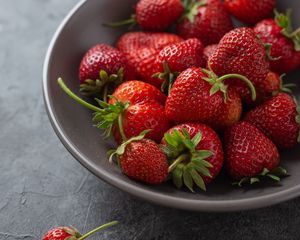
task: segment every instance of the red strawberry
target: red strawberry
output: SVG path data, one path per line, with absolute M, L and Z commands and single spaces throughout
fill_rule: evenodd
M 156 64 L 152 72 L 155 73 L 157 77 L 166 81 L 164 86 L 167 86 L 169 82 L 171 85 L 180 72 L 192 67 L 205 67 L 206 62 L 204 58 L 203 53 L 204 48 L 201 42 L 197 39 L 190 39 L 183 42 L 173 44 L 169 45 L 162 49 L 156 58 L 155 64 Z
M 204 48 L 204 57 L 207 63 L 208 60 L 214 53 L 217 49 L 218 48 L 218 44 L 211 44 L 213 45 L 209 45 Z
M 82 240 L 87 238 L 96 232 L 97 232 L 111 226 L 118 224 L 117 220 L 112 222 L 108 223 L 99 227 L 88 233 L 83 236 L 80 234 L 78 230 L 73 227 L 58 227 L 53 229 L 49 231 L 43 236 L 42 240 Z
M 156 67 L 155 60 L 160 50 L 166 46 L 171 44 L 183 41 L 181 38 L 173 34 L 167 33 L 158 33 L 136 32 L 132 32 L 124 35 L 120 38 L 117 44 L 118 49 L 124 53 L 128 63 L 135 69 L 136 75 L 138 78 L 150 84 L 160 88 L 163 80 L 157 78 L 153 78 L 152 74 L 157 72 L 153 71 Z
M 252 184 L 259 181 L 263 176 L 270 177 L 277 181 L 281 179 L 277 176 L 277 171 L 284 170 L 280 168 L 276 169 L 278 166 L 280 161 L 280 157 L 276 147 L 262 132 L 252 125 L 246 122 L 239 122 L 227 130 L 225 134 L 225 153 L 227 170 L 230 176 L 235 180 L 239 181 L 238 183 L 240 186 L 244 183 L 250 182 Z M 282 171 L 278 173 L 286 173 L 286 171 Z
M 263 42 L 267 44 L 271 44 L 270 51 L 270 55 L 273 59 L 270 63 L 272 71 L 279 73 L 286 73 L 290 72 L 294 70 L 300 66 L 300 34 L 299 29 L 292 33 L 292 25 L 290 17 L 290 12 L 288 12 L 287 15 L 277 13 L 275 19 L 267 19 L 262 21 L 257 24 L 254 28 L 255 33 L 260 37 Z
M 157 50 L 160 50 L 165 47 L 165 46 L 183 41 L 183 39 L 178 36 L 174 34 L 168 33 L 164 33 L 142 32 L 128 32 L 121 36 L 117 43 L 117 48 L 122 52 L 126 53 L 137 52 L 142 48 L 153 48 Z
M 272 15 L 273 11 L 274 7 L 275 9 L 276 0 L 258 0 L 260 1 L 254 0 L 225 0 L 224 3 L 228 11 L 234 16 L 238 19 L 246 23 L 253 24 L 257 23 L 259 21 Z
M 116 151 L 111 154 L 110 161 L 111 161 L 114 155 L 117 155 L 118 159 L 119 166 L 121 167 L 123 173 L 132 179 L 152 185 L 157 185 L 163 183 L 167 179 L 168 173 L 168 164 L 166 155 L 163 153 L 158 144 L 148 139 L 144 139 L 145 132 L 138 136 L 131 139 L 121 145 Z
M 251 111 L 246 115 L 245 120 L 253 124 L 259 129 L 275 143 L 278 148 L 282 149 L 286 149 L 294 147 L 300 139 L 299 137 L 300 123 L 300 118 L 298 110 L 297 105 L 292 97 L 284 93 L 280 93 L 256 108 Z
M 188 123 L 186 124 L 179 125 L 169 130 L 165 135 L 162 141 L 162 148 L 168 157 L 171 163 L 169 170 L 172 174 L 173 182 L 178 188 L 182 187 L 183 183 L 193 192 L 193 183 L 203 190 L 207 190 L 205 185 L 213 181 L 219 173 L 223 164 L 223 153 L 222 144 L 216 133 L 212 129 L 205 125 L 198 123 Z
M 109 103 L 112 104 L 116 103 L 116 97 L 119 101 L 124 102 L 128 101 L 132 104 L 139 104 L 151 102 L 156 102 L 162 105 L 164 105 L 166 100 L 166 96 L 163 93 L 153 86 L 149 84 L 139 81 L 128 81 L 123 83 L 114 91 L 113 96 L 115 97 L 110 99 Z
M 81 92 L 85 95 L 92 95 L 107 91 L 110 84 L 117 85 L 121 83 L 125 73 L 125 79 L 131 79 L 134 75 L 133 70 L 127 63 L 126 58 L 124 54 L 118 50 L 108 45 L 104 44 L 98 44 L 92 48 L 86 53 L 81 62 L 79 70 L 79 75 L 81 86 Z
M 184 10 L 183 5 L 180 0 L 139 0 L 136 6 L 135 12 L 130 19 L 119 22 L 106 24 L 112 27 L 117 27 L 130 24 L 134 25 L 137 24 L 144 30 L 157 31 L 162 31 L 170 26 L 180 17 Z
M 224 129 L 231 126 L 239 121 L 241 117 L 242 111 L 242 103 L 241 99 L 239 95 L 234 89 L 230 88 L 228 90 L 228 98 L 226 103 L 225 101 L 222 105 L 220 112 L 215 116 L 213 118 L 210 122 L 206 123 L 214 129 L 218 130 L 220 129 Z
M 227 74 L 234 73 L 240 74 L 248 78 L 252 82 L 255 87 L 265 80 L 269 71 L 269 64 L 266 57 L 264 45 L 261 42 L 256 36 L 253 30 L 249 28 L 237 28 L 226 34 L 220 42 L 217 49 L 209 59 L 208 63 L 213 71 L 220 76 Z M 230 86 L 234 86 L 243 98 L 244 99 L 248 97 L 248 90 L 245 83 L 235 80 L 229 80 L 228 82 Z
M 251 82 L 240 75 L 232 74 L 223 76 L 219 78 L 213 72 L 206 70 L 202 70 L 198 68 L 189 68 L 181 73 L 176 80 L 167 99 L 165 109 L 167 117 L 172 121 L 180 123 L 190 121 L 195 122 L 210 123 L 222 112 L 222 108 L 224 108 L 225 100 L 227 97 L 227 86 L 222 83 L 222 81 L 232 77 L 238 78 L 247 82 L 252 89 L 254 100 L 255 98 L 255 91 Z
M 190 9 L 179 24 L 177 26 L 177 33 L 185 39 L 190 38 L 198 38 L 205 45 L 213 44 L 218 43 L 223 36 L 229 31 L 234 28 L 233 27 L 230 17 L 225 8 L 223 4 L 220 0 L 207 0 L 203 1 L 193 1 L 192 5 L 186 8 Z
M 101 108 L 95 106 L 82 100 L 71 91 L 64 83 L 62 79 L 59 79 L 58 82 L 62 89 L 73 99 L 85 107 L 95 112 L 93 120 L 96 124 L 97 128 L 106 130 L 103 135 L 107 137 L 110 136 L 113 130 L 116 141 L 120 142 L 125 141 L 129 138 L 136 136 L 145 130 L 152 130 L 146 135 L 150 138 L 158 142 L 162 139 L 163 133 L 171 126 L 167 118 L 166 118 L 163 106 L 156 102 L 150 102 L 131 104 L 128 101 L 122 102 L 116 99 L 116 103 L 112 104 L 97 100 Z

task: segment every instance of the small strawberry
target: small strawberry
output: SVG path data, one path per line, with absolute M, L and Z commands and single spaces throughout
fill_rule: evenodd
M 273 12 L 274 7 L 275 9 L 276 0 L 258 0 L 260 1 L 254 0 L 225 0 L 224 3 L 228 11 L 239 20 L 240 20 L 245 23 L 252 24 L 254 24 L 263 19 L 271 16 Z
M 216 130 L 221 130 L 231 126 L 239 121 L 241 117 L 242 111 L 242 103 L 241 98 L 237 92 L 234 89 L 230 88 L 228 90 L 228 94 L 227 101 L 223 103 L 220 112 L 211 119 L 207 124 Z
M 135 14 L 132 15 L 130 19 L 119 22 L 106 24 L 109 26 L 114 27 L 118 27 L 131 24 L 132 25 L 138 24 L 143 30 L 158 31 L 163 31 L 174 23 L 180 17 L 184 10 L 183 5 L 180 0 L 139 0 L 136 6 L 135 10 Z
M 153 73 L 157 73 L 154 76 L 159 78 L 165 80 L 164 84 L 162 88 L 165 89 L 168 85 L 171 86 L 180 72 L 192 67 L 205 67 L 206 62 L 204 58 L 203 53 L 204 48 L 202 44 L 199 40 L 194 38 L 195 39 L 189 39 L 183 42 L 173 44 L 169 45 L 162 49 L 158 55 L 157 55 L 155 63 L 156 65 L 153 70 Z
M 168 157 L 171 164 L 168 171 L 171 172 L 173 181 L 176 187 L 181 188 L 183 184 L 189 188 L 193 192 L 193 188 L 194 182 L 201 190 L 206 190 L 206 185 L 214 180 L 219 173 L 222 167 L 224 158 L 223 153 L 222 144 L 216 133 L 206 125 L 198 123 L 189 123 L 185 124 L 179 125 L 169 130 L 165 135 L 162 141 L 162 149 Z
M 185 15 L 181 19 L 181 20 L 177 25 L 177 33 L 182 37 L 186 39 L 191 38 L 198 38 L 205 45 L 214 44 L 218 43 L 223 36 L 228 32 L 233 29 L 232 21 L 223 4 L 220 0 L 205 0 L 203 1 L 187 1 L 189 2 L 186 7 L 187 10 Z
M 290 72 L 294 70 L 300 66 L 300 28 L 294 32 L 292 30 L 292 24 L 290 16 L 292 12 L 288 11 L 286 15 L 277 13 L 276 14 L 275 20 L 271 19 L 267 19 L 260 22 L 254 27 L 254 31 L 261 39 L 265 43 L 270 45 L 270 55 L 273 59 L 270 62 L 270 66 L 271 70 L 280 74 Z
M 158 54 L 161 49 L 170 44 L 177 43 L 183 40 L 177 36 L 173 34 L 167 33 L 158 33 L 136 32 L 132 32 L 124 35 L 120 38 L 117 44 L 117 48 L 124 53 L 127 60 L 128 64 L 134 68 L 137 78 L 142 80 L 160 89 L 163 80 L 153 77 L 153 74 L 157 72 L 155 69 L 157 68 L 155 61 Z
M 83 240 L 87 238 L 93 234 L 99 231 L 112 226 L 118 224 L 117 220 L 112 222 L 108 223 L 99 227 L 88 233 L 82 236 L 79 232 L 78 230 L 73 227 L 58 227 L 53 229 L 49 231 L 43 236 L 42 240 Z
M 140 133 L 139 136 L 131 138 L 118 147 L 118 149 L 112 152 L 110 157 L 110 161 L 112 161 L 114 156 L 116 155 L 118 159 L 118 163 L 123 173 L 132 179 L 152 185 L 158 185 L 162 183 L 167 179 L 168 173 L 168 164 L 166 155 L 163 153 L 158 144 L 153 141 L 148 139 L 144 139 L 145 135 L 147 131 Z
M 115 104 L 110 104 L 96 99 L 101 108 L 95 106 L 82 100 L 71 91 L 64 83 L 62 79 L 58 79 L 58 83 L 65 92 L 69 96 L 83 106 L 95 112 L 93 120 L 96 124 L 97 128 L 105 130 L 104 135 L 106 137 L 110 136 L 112 131 L 117 142 L 127 141 L 127 139 L 136 136 L 141 132 L 148 129 L 152 131 L 147 134 L 147 137 L 158 142 L 160 141 L 164 132 L 171 126 L 167 118 L 166 118 L 163 106 L 155 101 L 151 102 L 132 104 L 128 101 L 122 102 L 115 98 Z
M 227 86 L 222 82 L 229 78 L 237 78 L 245 82 L 250 86 L 253 93 L 253 99 L 255 99 L 255 89 L 249 80 L 242 76 L 237 74 L 233 74 L 225 75 L 219 78 L 211 71 L 205 70 L 198 68 L 189 68 L 181 73 L 176 80 L 171 90 L 166 102 L 165 109 L 167 117 L 171 120 L 178 123 L 189 122 L 194 122 L 211 123 L 222 111 L 227 101 Z M 237 97 L 233 102 L 235 103 L 239 101 Z M 228 120 L 232 117 L 228 116 Z M 229 100 L 229 105 L 232 103 Z
M 109 100 L 109 103 L 112 104 L 116 103 L 116 99 L 117 99 L 122 102 L 126 102 L 127 101 L 131 103 L 129 104 L 140 104 L 152 102 L 156 102 L 162 105 L 164 105 L 166 100 L 166 96 L 163 93 L 153 86 L 144 82 L 133 80 L 135 81 L 128 81 L 121 84 L 114 92 L 112 96 L 114 97 Z
M 285 93 L 279 93 L 278 95 L 273 97 L 269 100 L 264 103 L 251 111 L 246 115 L 245 120 L 249 122 L 255 126 L 259 129 L 276 144 L 277 147 L 281 149 L 288 149 L 294 147 L 300 140 L 299 134 L 300 128 L 300 122 L 299 109 L 296 103 L 292 97 Z
M 111 86 L 117 86 L 122 82 L 125 74 L 125 79 L 129 79 L 134 77 L 133 71 L 126 61 L 126 58 L 124 54 L 118 50 L 108 45 L 104 44 L 98 44 L 92 48 L 86 53 L 81 62 L 79 70 L 80 86 L 81 93 L 84 95 L 96 95 L 102 93 L 105 99 L 107 93 L 109 89 L 110 91 Z
M 207 63 L 208 61 L 208 60 L 214 53 L 217 49 L 218 48 L 218 44 L 211 44 L 213 45 L 209 45 L 204 48 L 204 57 L 206 61 Z
M 140 49 L 145 48 L 153 48 L 157 50 L 160 50 L 166 46 L 172 44 L 177 43 L 183 41 L 183 39 L 178 36 L 174 34 L 168 33 L 146 32 L 128 32 L 121 36 L 116 45 L 116 46 L 121 52 L 125 53 L 138 52 Z
M 217 49 L 209 59 L 208 64 L 215 73 L 220 76 L 232 73 L 236 73 L 245 76 L 252 82 L 255 87 L 261 82 L 265 80 L 269 71 L 269 63 L 267 60 L 265 52 L 265 48 L 261 41 L 256 36 L 253 30 L 249 28 L 237 28 L 226 34 L 220 42 Z M 249 93 L 246 84 L 236 80 L 229 80 L 228 84 L 236 89 L 240 94 L 243 100 L 248 97 L 247 93 Z
M 258 129 L 249 123 L 245 122 L 240 122 L 225 131 L 225 153 L 227 170 L 229 174 L 233 179 L 239 181 L 236 183 L 240 186 L 245 183 L 254 183 L 259 182 L 262 177 L 269 177 L 276 181 L 280 181 L 279 175 L 287 175 L 286 169 L 278 168 L 280 157 L 276 146 Z

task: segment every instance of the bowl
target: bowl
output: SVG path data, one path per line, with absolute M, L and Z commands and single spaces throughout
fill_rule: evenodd
M 78 3 L 70 12 L 58 28 L 49 47 L 44 64 L 43 83 L 43 90 L 45 103 L 49 118 L 56 133 L 64 145 L 75 158 L 84 166 L 97 176 L 106 182 L 120 189 L 144 200 L 169 207 L 195 211 L 202 211 L 221 212 L 251 209 L 264 207 L 290 199 L 300 195 L 300 148 L 298 147 L 282 154 L 283 164 L 289 171 L 291 175 L 278 184 L 267 184 L 249 188 L 233 188 L 225 177 L 221 175 L 216 182 L 210 185 L 207 192 L 198 192 L 194 194 L 184 190 L 178 190 L 169 183 L 155 187 L 146 185 L 130 180 L 120 172 L 116 166 L 109 164 L 106 154 L 107 150 L 112 147 L 112 143 L 102 140 L 100 131 L 92 126 L 91 117 L 91 112 L 76 103 L 65 94 L 59 87 L 57 83 L 57 78 L 62 77 L 66 83 L 74 92 L 78 93 L 78 69 L 81 58 L 90 47 L 98 43 L 114 44 L 118 37 L 123 33 L 124 29 L 112 29 L 104 27 L 101 23 L 126 19 L 130 14 L 136 1 L 132 0 L 85 0 Z M 284 10 L 289 7 L 293 9 L 300 9 L 300 2 L 292 0 L 279 1 L 279 10 Z M 294 82 L 300 77 L 300 71 L 291 74 L 285 79 Z M 300 26 L 300 14 L 293 14 L 295 26 Z M 295 90 L 296 97 L 300 96 L 299 88 Z

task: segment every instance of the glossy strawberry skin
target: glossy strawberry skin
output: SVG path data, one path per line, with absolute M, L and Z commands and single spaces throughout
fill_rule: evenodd
M 194 18 L 194 22 L 192 22 L 186 18 L 181 22 L 177 26 L 177 34 L 185 39 L 192 38 L 197 38 L 205 45 L 215 44 L 219 42 L 222 37 L 228 32 L 233 29 L 232 21 L 223 4 L 220 0 L 207 0 L 207 4 L 198 8 L 198 13 Z
M 167 99 L 165 107 L 166 115 L 169 119 L 173 121 L 178 123 L 189 122 L 200 122 L 205 123 L 210 121 L 221 109 L 223 101 L 223 94 L 219 91 L 213 95 L 210 95 L 210 92 L 212 85 L 204 80 L 203 81 L 203 77 L 207 77 L 200 68 L 189 68 L 181 73 L 176 80 L 173 86 Z
M 226 164 L 227 170 L 230 176 L 235 180 L 240 180 L 245 177 L 254 177 L 261 173 L 263 170 L 265 168 L 271 171 L 279 165 L 280 159 L 278 151 L 275 145 L 259 130 L 254 126 L 249 123 L 245 122 L 239 122 L 228 129 L 225 133 L 225 152 Z
M 141 28 L 145 30 L 156 31 L 163 31 L 178 19 L 183 12 L 184 8 L 180 0 L 140 0 L 136 6 L 136 17 L 137 21 Z
M 162 105 L 164 105 L 166 100 L 166 96 L 163 93 L 153 86 L 144 82 L 133 80 L 131 81 L 127 81 L 122 84 L 116 89 L 112 95 L 113 96 L 122 102 L 130 101 L 130 104 L 141 104 L 145 103 L 156 102 Z M 111 104 L 113 104 L 117 101 L 113 98 L 111 98 L 109 102 Z
M 204 57 L 206 62 L 206 66 L 208 61 L 208 60 L 214 53 L 217 49 L 218 48 L 218 44 L 211 44 L 213 45 L 209 45 L 205 47 L 203 53 L 204 53 Z
M 211 127 L 216 130 L 221 130 L 231 126 L 239 121 L 241 117 L 242 113 L 242 101 L 240 95 L 234 89 L 230 88 L 228 90 L 228 98 L 226 102 L 227 103 L 223 102 L 220 112 L 215 116 L 213 117 L 211 121 L 207 123 Z
M 260 1 L 254 0 L 225 0 L 224 3 L 225 5 L 227 10 L 234 16 L 238 19 L 245 23 L 252 24 L 254 24 L 263 19 L 271 16 L 275 7 L 276 1 L 277 0 L 258 0 Z
M 42 240 L 67 240 L 72 237 L 74 237 L 75 236 L 71 234 L 66 231 L 66 229 L 71 229 L 73 232 L 74 230 L 68 227 L 58 227 L 48 231 L 43 237 Z M 77 239 L 76 237 L 73 239 Z
M 85 55 L 82 60 L 80 64 L 79 73 L 79 78 L 81 83 L 88 79 L 94 80 L 99 79 L 99 74 L 100 70 L 106 71 L 108 75 L 115 74 L 119 71 L 120 68 L 124 68 L 125 74 L 125 78 L 128 79 L 134 78 L 134 72 L 132 68 L 127 64 L 126 58 L 124 54 L 118 50 L 108 45 L 104 44 L 98 44 L 90 49 Z
M 297 52 L 294 47 L 294 43 L 283 35 L 281 34 L 282 28 L 272 19 L 267 19 L 260 22 L 254 27 L 254 31 L 261 39 L 265 43 L 272 44 L 271 51 L 270 55 L 274 58 L 279 58 L 278 60 L 274 60 L 270 61 L 270 66 L 271 70 L 280 74 L 290 72 L 296 69 L 300 64 L 300 52 Z
M 154 142 L 148 139 L 144 139 L 142 140 L 133 142 L 126 146 L 124 154 L 119 158 L 121 168 L 124 174 L 133 179 L 142 182 L 152 185 L 157 185 L 163 183 L 166 179 L 168 175 L 168 166 L 167 159 L 164 153 L 160 149 L 158 145 Z
M 224 159 L 224 155 L 223 151 L 222 144 L 218 136 L 213 129 L 212 129 L 206 125 L 199 123 L 186 123 L 174 127 L 167 131 L 167 133 L 173 134 L 171 133 L 176 129 L 182 132 L 182 129 L 186 129 L 188 131 L 192 139 L 197 133 L 201 132 L 202 134 L 202 138 L 201 142 L 197 145 L 197 150 L 209 150 L 211 151 L 215 154 L 206 160 L 213 165 L 213 168 L 209 168 L 212 178 L 203 176 L 203 181 L 207 184 L 213 181 L 219 173 L 220 172 L 223 165 Z M 163 138 L 162 142 L 163 146 L 165 143 Z
M 205 61 L 203 53 L 204 47 L 199 40 L 194 38 L 195 39 L 190 39 L 183 42 L 178 43 L 167 46 L 161 50 L 156 59 L 157 68 L 157 72 L 153 72 L 155 73 L 159 72 L 163 72 L 163 63 L 167 63 L 172 73 L 173 72 L 180 72 L 192 67 L 205 67 Z
M 283 149 L 288 149 L 294 147 L 297 143 L 297 139 L 300 131 L 299 125 L 296 121 L 297 111 L 297 107 L 295 102 L 293 98 L 287 94 L 283 93 L 279 93 L 278 95 L 273 97 L 269 100 L 264 103 L 251 111 L 246 115 L 245 120 L 249 122 L 255 126 L 259 129 L 275 143 L 278 148 Z
M 161 49 L 170 44 L 176 43 L 182 41 L 182 39 L 176 35 L 168 33 L 160 33 L 138 32 L 132 32 L 123 35 L 119 40 L 117 44 L 117 48 L 124 53 L 127 61 L 130 66 L 135 69 L 135 74 L 137 78 L 142 80 L 160 89 L 163 80 L 156 78 L 151 77 L 157 70 L 156 58 Z
M 131 105 L 123 114 L 123 126 L 125 135 L 129 139 L 133 137 L 138 135 L 145 130 L 152 130 L 145 136 L 148 138 L 156 142 L 160 142 L 163 136 L 164 132 L 166 132 L 171 126 L 170 122 L 167 118 L 165 114 L 164 107 L 158 103 L 152 102 L 153 103 L 148 103 Z M 122 141 L 118 129 L 114 128 L 113 134 L 116 142 L 121 143 Z
M 265 80 L 269 71 L 269 63 L 267 60 L 264 46 L 260 40 L 256 36 L 252 29 L 243 27 L 235 29 L 225 35 L 220 42 L 217 49 L 209 59 L 210 68 L 219 76 L 233 73 L 242 75 L 248 78 L 252 82 L 255 87 Z M 239 80 L 234 79 L 230 79 L 227 83 L 235 88 L 239 92 L 243 99 L 247 99 L 249 96 L 249 88 L 246 84 Z

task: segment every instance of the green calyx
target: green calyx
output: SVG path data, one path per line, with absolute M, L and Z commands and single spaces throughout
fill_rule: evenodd
M 127 146 L 133 142 L 140 141 L 145 138 L 146 134 L 150 132 L 152 130 L 145 130 L 137 136 L 133 137 L 128 140 L 127 140 L 120 145 L 117 149 L 108 151 L 109 158 L 109 162 L 112 163 L 115 156 L 117 157 L 117 159 L 124 154 Z M 118 162 L 119 164 L 119 161 Z
M 160 73 L 157 73 L 152 76 L 153 77 L 155 77 L 164 80 L 162 86 L 161 85 L 161 90 L 162 92 L 166 92 L 169 94 L 171 90 L 172 86 L 174 83 L 176 79 L 180 73 L 178 72 L 171 72 L 170 68 L 169 67 L 168 63 L 164 62 L 163 65 L 164 72 Z
M 300 51 L 300 28 L 296 29 L 298 30 L 293 31 L 291 18 L 292 10 L 290 9 L 288 9 L 286 13 L 287 14 L 279 13 L 279 12 L 275 10 L 275 20 L 278 26 L 280 26 L 282 29 L 281 34 L 293 41 L 295 48 L 296 51 Z
M 85 82 L 80 85 L 80 91 L 82 95 L 87 96 L 98 96 L 100 95 L 105 102 L 107 101 L 107 97 L 111 90 L 112 89 L 118 86 L 123 82 L 124 78 L 124 69 L 120 68 L 116 74 L 114 74 L 108 75 L 106 71 L 102 70 L 100 70 L 99 75 L 99 79 L 93 80 L 89 79 L 85 80 Z
M 248 184 L 253 185 L 253 184 L 261 182 L 264 179 L 271 179 L 272 181 L 279 182 L 281 181 L 281 178 L 289 176 L 287 170 L 281 167 L 278 167 L 271 171 L 266 168 L 264 168 L 262 172 L 256 176 L 254 177 L 246 177 L 241 179 L 240 181 L 232 183 L 232 185 L 242 187 L 243 185 Z
M 295 120 L 299 127 L 299 132 L 297 140 L 298 143 L 300 143 L 300 108 L 296 99 L 294 97 L 294 101 L 296 105 L 297 114 Z
M 254 86 L 250 80 L 244 76 L 239 74 L 228 74 L 221 77 L 219 77 L 212 71 L 210 67 L 209 66 L 209 70 L 207 69 L 202 69 L 202 72 L 206 74 L 209 77 L 203 77 L 203 79 L 212 85 L 212 89 L 211 87 L 210 94 L 211 96 L 219 91 L 223 92 L 225 104 L 227 102 L 228 96 L 227 90 L 228 86 L 223 83 L 224 80 L 232 78 L 233 79 L 238 79 L 244 82 L 249 86 L 252 96 L 252 100 L 255 101 L 256 99 L 256 91 Z
M 214 155 L 214 153 L 208 150 L 196 150 L 197 145 L 201 142 L 202 138 L 202 132 L 197 133 L 192 139 L 189 133 L 186 129 L 182 129 L 181 132 L 175 129 L 171 134 L 167 133 L 164 136 L 164 140 L 166 145 L 162 145 L 161 148 L 168 158 L 171 164 L 169 168 L 169 172 L 171 173 L 172 179 L 175 186 L 180 189 L 184 184 L 191 192 L 195 192 L 193 188 L 194 184 L 204 191 L 207 190 L 202 176 L 211 177 L 209 169 L 213 167 L 206 159 Z
M 275 58 L 271 56 L 271 52 L 272 44 L 268 43 L 264 43 L 263 45 L 264 45 L 267 57 L 268 60 L 272 61 L 276 61 L 280 59 L 282 58 L 280 57 Z
M 134 14 L 132 14 L 129 19 L 123 20 L 124 21 L 115 22 L 105 23 L 102 25 L 113 28 L 118 28 L 124 26 L 129 26 L 129 29 L 132 29 L 136 24 L 137 26 L 137 22 L 136 15 Z
M 183 5 L 185 10 L 183 14 L 179 20 L 179 22 L 181 22 L 185 19 L 187 19 L 192 23 L 194 23 L 195 18 L 198 14 L 198 8 L 202 6 L 206 6 L 207 4 L 207 0 L 198 1 L 196 0 L 183 0 Z
M 272 94 L 272 96 L 277 96 L 280 92 L 284 92 L 290 94 L 292 94 L 292 92 L 291 88 L 293 88 L 297 86 L 296 84 L 291 83 L 285 84 L 283 79 L 286 75 L 287 74 L 282 74 L 280 77 L 280 84 L 279 91 L 274 91 Z
M 95 98 L 100 107 L 98 107 L 85 101 L 72 92 L 65 84 L 63 80 L 59 77 L 58 83 L 64 92 L 74 100 L 81 105 L 93 111 L 94 111 L 94 115 L 93 120 L 95 122 L 95 126 L 100 129 L 104 129 L 104 137 L 108 137 L 111 136 L 112 130 L 114 125 L 118 126 L 123 141 L 127 141 L 123 128 L 123 113 L 130 105 L 129 101 L 124 103 L 115 98 L 116 104 L 109 104 L 105 102 Z M 110 98 L 114 98 L 113 96 L 109 96 Z

